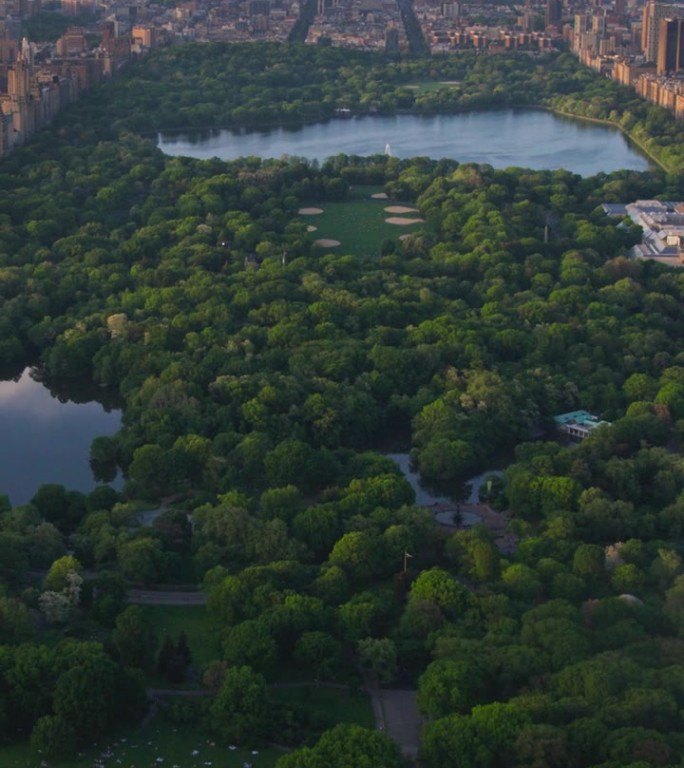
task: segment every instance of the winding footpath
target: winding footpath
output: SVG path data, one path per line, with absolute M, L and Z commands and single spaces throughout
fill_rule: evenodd
M 205 592 L 195 591 L 163 591 L 139 589 L 129 589 L 127 592 L 127 602 L 131 604 L 152 605 L 170 605 L 201 606 L 206 605 L 207 597 Z

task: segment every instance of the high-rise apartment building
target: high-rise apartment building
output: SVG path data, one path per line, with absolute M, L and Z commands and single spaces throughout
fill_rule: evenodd
M 657 74 L 662 75 L 674 73 L 684 69 L 684 20 L 668 18 L 660 20 L 658 40 Z
M 655 0 L 647 0 L 643 13 L 642 36 L 642 50 L 646 60 L 655 63 L 658 59 L 658 48 L 660 24 L 661 20 L 669 18 L 684 18 L 684 5 L 677 3 L 666 3 Z
M 562 13 L 563 9 L 562 0 L 547 0 L 545 18 L 545 28 L 553 27 L 559 29 L 560 29 L 562 20 Z
M 400 43 L 399 31 L 393 24 L 389 24 L 386 29 L 385 34 L 385 53 L 396 53 L 399 51 Z

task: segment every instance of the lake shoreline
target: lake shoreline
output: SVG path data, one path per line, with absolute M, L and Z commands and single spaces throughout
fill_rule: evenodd
M 368 156 L 387 154 L 400 159 L 423 156 L 466 163 L 489 164 L 496 168 L 521 167 L 537 170 L 566 170 L 586 176 L 626 169 L 638 172 L 648 172 L 654 169 L 655 158 L 617 126 L 607 121 L 596 121 L 557 111 L 545 106 L 536 105 L 531 107 L 502 107 L 494 109 L 463 110 L 457 113 L 420 114 L 408 112 L 385 115 L 358 114 L 351 117 L 333 117 L 305 124 L 265 126 L 259 128 L 244 125 L 224 128 L 161 131 L 156 133 L 157 146 L 165 155 L 231 161 L 243 157 L 258 157 L 265 159 L 292 157 L 319 163 L 338 154 Z M 596 134 L 586 132 L 593 123 L 598 126 Z M 351 121 L 354 131 L 341 127 Z
M 118 391 L 106 391 L 88 380 L 64 382 L 42 377 L 29 367 L 25 367 L 20 376 L 0 382 L 0 413 L 5 437 L 0 454 L 2 461 L 0 468 L 0 495 L 7 495 L 13 507 L 28 503 L 41 485 L 52 484 L 63 485 L 67 490 L 88 493 L 101 483 L 94 477 L 89 460 L 93 439 L 102 436 L 113 436 L 121 428 L 122 404 L 118 398 Z M 120 476 L 111 483 L 117 489 L 124 484 Z

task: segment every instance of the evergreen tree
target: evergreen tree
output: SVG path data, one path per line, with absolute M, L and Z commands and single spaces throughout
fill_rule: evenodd
M 178 640 L 175 651 L 178 658 L 182 663 L 186 671 L 192 662 L 192 655 L 188 643 L 187 635 L 185 631 L 181 631 Z
M 173 664 L 175 655 L 175 649 L 171 637 L 167 635 L 157 658 L 157 673 L 167 678 L 170 669 Z

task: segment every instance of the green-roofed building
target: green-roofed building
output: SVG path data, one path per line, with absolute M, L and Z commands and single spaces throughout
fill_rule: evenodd
M 554 420 L 559 430 L 564 433 L 575 439 L 582 440 L 588 436 L 591 432 L 599 426 L 606 425 L 610 425 L 610 422 L 603 420 L 585 410 L 578 410 L 554 416 Z

